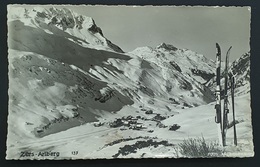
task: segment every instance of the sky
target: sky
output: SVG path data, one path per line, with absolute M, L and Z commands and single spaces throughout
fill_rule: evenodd
M 215 59 L 215 43 L 218 42 L 222 49 L 223 56 L 225 56 L 227 50 L 231 45 L 232 47 L 230 58 L 232 62 L 234 60 L 250 50 L 249 42 L 250 40 L 250 11 L 248 7 L 204 7 L 200 6 L 196 7 L 190 7 L 180 6 L 176 7 L 172 6 L 145 6 L 141 7 L 125 6 L 83 6 L 66 6 L 70 9 L 77 13 L 88 16 L 93 18 L 98 26 L 102 29 L 104 36 L 120 47 L 126 52 L 131 51 L 138 47 L 147 46 L 155 47 L 164 42 L 171 44 L 178 48 L 185 48 L 202 54 L 211 59 Z

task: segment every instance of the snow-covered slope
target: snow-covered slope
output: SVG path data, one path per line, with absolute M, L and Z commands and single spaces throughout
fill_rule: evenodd
M 102 116 L 102 112 L 107 112 L 107 113 L 119 111 L 123 106 L 133 104 L 133 102 L 130 98 L 123 95 L 117 91 L 109 87 L 106 83 L 91 77 L 91 75 L 81 70 L 73 65 L 69 65 L 31 52 L 24 52 L 9 49 L 9 60 L 10 64 L 9 69 L 9 86 L 10 84 L 9 95 L 10 99 L 9 104 L 9 110 L 12 114 L 9 115 L 9 135 L 15 135 L 11 138 L 15 139 L 26 136 L 43 136 L 60 131 L 89 122 L 97 121 L 98 117 Z
M 179 132 L 168 135 L 169 128 L 160 121 L 167 119 L 165 123 L 170 124 L 172 117 L 179 114 L 181 119 L 185 120 L 185 109 L 194 108 L 194 112 L 198 111 L 195 107 L 205 105 L 205 109 L 212 106 L 207 105 L 215 99 L 211 90 L 204 85 L 214 74 L 214 62 L 201 55 L 186 49 L 178 49 L 169 44 L 162 44 L 154 48 L 146 47 L 138 48 L 129 53 L 125 53 L 117 46 L 104 37 L 101 30 L 91 18 L 79 15 L 67 9 L 41 8 L 26 9 L 22 7 L 8 6 L 8 17 L 9 103 L 7 154 L 8 158 L 16 157 L 18 152 L 32 150 L 39 151 L 39 150 L 51 148 L 64 153 L 63 157 L 71 157 L 69 153 L 63 151 L 75 147 L 82 151 L 80 157 L 84 158 L 99 157 L 122 157 L 123 155 L 117 154 L 119 147 L 128 144 L 134 144 L 137 140 L 142 143 L 148 139 L 155 146 L 160 145 L 160 149 L 156 149 L 151 153 L 160 153 L 167 155 L 167 147 L 174 145 L 167 142 L 180 142 L 180 138 L 165 141 L 161 136 L 175 137 Z M 81 144 L 76 145 L 67 143 L 70 138 Z M 127 142 L 119 145 L 113 143 L 126 139 Z M 140 152 L 144 153 L 152 145 Z M 93 144 L 88 146 L 91 139 Z M 188 135 L 188 131 L 182 134 Z M 106 149 L 100 149 L 102 145 Z M 112 144 L 113 148 L 107 145 Z M 88 153 L 84 152 L 83 147 Z
M 238 95 L 246 94 L 250 92 L 250 52 L 243 54 L 242 56 L 230 64 L 229 73 L 235 76 L 235 93 L 236 97 Z M 216 85 L 216 77 L 214 77 L 205 85 L 208 86 L 213 92 L 215 89 Z M 224 83 L 224 78 L 222 78 L 221 82 Z M 224 67 L 223 65 L 222 67 Z M 224 71 L 223 72 L 224 74 Z
M 9 74 L 10 84 L 10 99 L 17 99 L 10 101 L 10 111 L 17 111 L 32 106 L 29 111 L 25 111 L 29 116 L 32 111 L 38 117 L 22 118 L 24 126 L 29 127 L 28 133 L 39 131 L 40 135 L 45 135 L 69 128 L 80 124 L 80 122 L 87 122 L 95 120 L 95 116 L 100 116 L 100 111 L 109 112 L 117 112 L 125 105 L 130 105 L 135 103 L 135 106 L 145 105 L 149 108 L 156 100 L 163 101 L 167 101 L 171 103 L 167 108 L 183 108 L 192 107 L 211 102 L 213 98 L 211 91 L 194 79 L 176 69 L 173 62 L 167 66 L 163 60 L 159 63 L 137 57 L 130 54 L 121 54 L 110 50 L 116 47 L 109 48 L 105 43 L 100 44 L 97 40 L 106 40 L 103 36 L 100 29 L 94 23 L 93 19 L 84 16 L 78 15 L 71 11 L 66 9 L 61 10 L 53 8 L 48 9 L 44 8 L 36 8 L 28 10 L 21 8 L 10 8 L 9 14 L 8 25 L 9 31 L 8 36 L 10 72 Z M 74 110 L 80 110 L 79 115 L 88 115 L 79 120 L 74 121 L 75 123 L 68 122 L 58 128 L 48 125 L 55 124 L 55 119 L 61 119 L 74 116 Z M 190 65 L 197 56 L 192 54 L 188 54 Z M 12 116 L 21 118 L 26 114 Z M 185 66 L 181 66 L 182 70 L 187 70 Z M 196 63 L 192 68 L 199 68 Z M 77 18 L 80 18 L 81 22 L 77 23 Z M 48 131 L 42 128 L 48 127 Z M 157 47 L 159 50 L 164 48 Z M 180 58 L 181 53 L 177 54 Z M 25 15 L 17 15 L 23 13 Z M 69 111 L 64 112 L 65 109 Z
M 179 72 L 183 75 L 187 76 L 201 83 L 205 83 L 206 82 L 214 76 L 214 69 L 215 65 L 214 61 L 208 59 L 204 56 L 202 55 L 187 49 L 179 49 L 170 44 L 167 44 L 163 43 L 158 46 L 154 48 L 148 47 L 142 47 L 138 48 L 131 52 L 129 53 L 135 55 L 136 55 L 144 59 L 155 63 L 156 64 L 165 68 L 169 68 L 174 69 Z
M 92 18 L 80 15 L 66 8 L 60 9 L 54 8 L 56 7 L 46 8 L 36 7 L 32 9 L 28 9 L 21 7 L 17 7 L 13 8 L 11 6 L 8 10 L 8 18 L 9 22 L 12 21 L 16 24 L 17 28 L 30 27 L 33 31 L 33 28 L 39 29 L 44 32 L 53 35 L 64 38 L 64 37 L 77 44 L 91 48 L 114 51 L 118 52 L 123 53 L 122 49 L 117 46 L 107 39 L 104 36 L 101 29 L 97 26 Z M 40 40 L 41 36 L 37 36 L 38 40 Z M 32 31 L 32 36 L 34 35 Z M 20 22 L 22 19 L 22 23 Z
M 101 126 L 96 126 L 92 124 L 87 124 L 69 129 L 69 130 L 58 133 L 41 138 L 33 139 L 29 139 L 12 145 L 8 150 L 8 158 L 19 158 L 20 154 L 18 153 L 21 151 L 29 151 L 35 153 L 42 151 L 58 152 L 60 156 L 39 156 L 36 154 L 31 157 L 20 157 L 22 159 L 34 158 L 41 159 L 66 159 L 77 158 L 81 159 L 110 158 L 172 158 L 170 157 L 176 158 L 181 155 L 176 152 L 176 146 L 183 141 L 183 139 L 196 138 L 203 136 L 207 142 L 217 142 L 217 125 L 214 121 L 215 112 L 214 103 L 210 103 L 210 104 L 184 110 L 177 110 L 180 114 L 168 117 L 159 123 L 155 120 L 150 119 L 136 120 L 141 124 L 143 128 L 139 130 L 131 129 L 128 126 L 122 125 L 116 128 L 110 128 L 107 121 L 110 120 L 102 120 Z M 233 147 L 233 130 L 231 127 L 227 132 L 227 147 L 225 147 L 225 156 L 244 157 L 248 157 L 253 156 L 252 129 L 251 120 L 251 116 L 248 112 L 250 109 L 250 96 L 246 95 L 236 98 L 236 115 L 238 122 L 237 127 L 238 147 Z M 168 128 L 175 124 L 181 126 L 176 130 L 171 132 Z M 76 156 L 71 154 L 71 150 L 75 150 L 78 154 Z M 130 112 L 134 109 L 126 109 L 125 114 Z M 136 118 L 135 113 L 132 118 Z M 231 116 L 229 120 L 233 120 Z
M 235 79 L 236 84 L 236 88 L 239 88 L 236 92 L 237 95 L 241 94 L 245 94 L 250 92 L 250 52 L 243 54 L 241 57 L 234 61 L 231 65 L 231 69 L 230 69 L 235 77 L 236 81 Z

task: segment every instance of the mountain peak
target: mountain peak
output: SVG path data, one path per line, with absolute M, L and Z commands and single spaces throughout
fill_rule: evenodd
M 155 48 L 157 49 L 161 49 L 161 48 L 166 50 L 170 50 L 177 51 L 175 50 L 179 49 L 174 46 L 170 44 L 163 43 L 159 45 Z
M 8 6 L 8 22 L 17 21 L 23 22 L 24 25 L 27 26 L 38 29 L 40 28 L 49 34 L 55 34 L 61 36 L 65 36 L 73 40 L 74 42 L 83 44 L 81 46 L 97 49 L 113 51 L 123 53 L 123 50 L 119 47 L 111 42 L 111 41 L 104 37 L 103 33 L 100 27 L 97 26 L 93 18 L 81 15 L 71 10 L 66 8 L 46 7 L 33 7 L 35 8 L 16 7 Z

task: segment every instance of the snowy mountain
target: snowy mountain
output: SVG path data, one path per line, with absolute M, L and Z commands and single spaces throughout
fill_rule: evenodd
M 250 92 L 250 52 L 243 54 L 240 58 L 234 61 L 231 65 L 231 69 L 230 69 L 235 77 L 236 81 L 235 79 L 236 84 L 236 88 L 240 88 L 239 89 L 236 93 L 237 94 L 245 94 Z
M 235 77 L 235 94 L 237 95 L 246 94 L 250 92 L 250 52 L 244 54 L 239 58 L 235 60 L 235 61 L 230 64 L 229 73 L 234 75 Z M 213 92 L 216 86 L 216 79 L 214 76 L 209 82 L 204 85 L 208 86 Z M 222 78 L 220 82 L 224 83 L 224 78 Z M 225 66 L 223 65 L 222 67 L 224 68 Z M 223 75 L 224 71 L 223 70 L 222 77 Z
M 42 33 L 46 34 L 55 35 L 55 36 L 65 38 L 82 46 L 86 46 L 90 48 L 100 49 L 119 52 L 122 53 L 124 52 L 120 48 L 104 37 L 101 29 L 97 26 L 92 18 L 80 15 L 66 8 L 60 9 L 54 8 L 56 7 L 46 8 L 36 7 L 32 9 L 28 9 L 20 7 L 21 8 L 10 8 L 8 14 L 9 12 L 10 16 L 8 16 L 9 21 L 12 21 L 15 27 L 23 29 L 23 26 L 27 26 L 31 28 L 31 29 L 35 28 L 39 30 L 40 29 Z M 37 39 L 41 41 L 41 36 L 38 36 Z M 32 37 L 34 32 L 32 30 Z M 36 34 L 41 35 L 43 34 Z
M 7 157 L 18 156 L 19 152 L 30 149 L 37 151 L 54 147 L 62 152 L 67 148 L 76 148 L 82 151 L 81 158 L 106 157 L 122 157 L 119 146 L 137 145 L 142 144 L 144 149 L 137 156 L 146 152 L 145 149 L 154 148 L 160 145 L 159 150 L 155 149 L 153 153 L 166 153 L 170 150 L 162 146 L 174 146 L 170 142 L 179 142 L 183 136 L 187 135 L 186 131 L 174 132 L 168 134 L 174 122 L 179 121 L 183 129 L 191 128 L 182 123 L 192 121 L 193 113 L 207 114 L 206 118 L 200 120 L 198 115 L 191 125 L 198 125 L 203 121 L 210 122 L 212 127 L 215 119 L 208 121 L 214 114 L 212 104 L 215 98 L 214 93 L 204 84 L 214 77 L 215 69 L 215 63 L 202 55 L 187 49 L 179 49 L 169 44 L 164 43 L 154 48 L 148 47 L 140 47 L 129 53 L 125 53 L 117 46 L 104 37 L 101 29 L 97 26 L 92 18 L 80 15 L 68 9 L 46 8 L 39 8 L 27 9 L 23 7 L 16 7 L 8 6 L 8 33 L 9 87 L 8 144 Z M 243 85 L 247 80 L 243 80 L 244 76 L 240 72 L 248 68 L 238 70 L 241 64 L 248 65 L 246 56 L 233 64 L 234 73 L 238 76 L 237 82 Z M 68 142 L 69 138 L 78 142 L 78 147 Z M 195 133 L 200 134 L 205 130 L 201 129 Z M 175 115 L 179 115 L 180 120 L 175 120 Z M 83 146 L 88 147 L 84 153 Z M 151 145 L 147 145 L 145 141 L 149 141 Z M 65 157 L 70 157 L 70 154 L 66 153 Z M 211 140 L 215 135 L 209 135 Z M 198 106 L 204 108 L 199 111 Z M 89 142 L 94 144 L 89 146 Z
M 188 77 L 192 78 L 197 81 L 201 83 L 205 83 L 206 82 L 214 76 L 214 71 L 215 65 L 214 61 L 208 59 L 204 56 L 202 55 L 187 49 L 179 49 L 173 46 L 173 45 L 163 43 L 158 46 L 154 48 L 148 47 L 144 47 L 138 48 L 131 52 L 130 53 L 138 56 L 145 60 L 152 62 L 156 64 L 165 68 L 170 69 L 168 68 L 174 69 L 179 72 Z

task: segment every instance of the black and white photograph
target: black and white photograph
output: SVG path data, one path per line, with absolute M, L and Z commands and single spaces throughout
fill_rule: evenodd
M 250 63 L 250 30 L 251 10 L 250 6 L 155 6 L 63 5 L 24 5 L 15 4 L 7 6 L 8 80 L 9 84 L 8 95 L 8 125 L 6 147 L 6 160 L 38 160 L 47 159 L 52 160 L 87 159 L 160 158 L 192 158 L 253 157 L 254 151 L 251 108 Z

